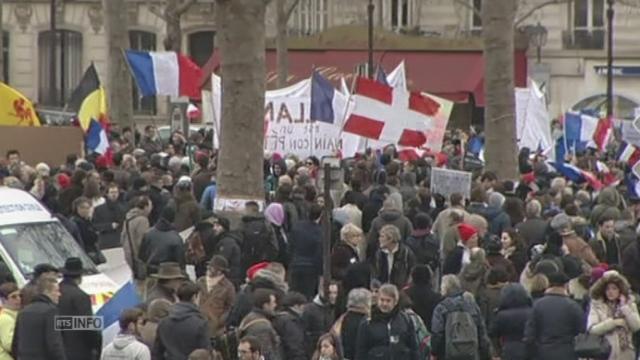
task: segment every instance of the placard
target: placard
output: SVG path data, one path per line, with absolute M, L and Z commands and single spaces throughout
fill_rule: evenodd
M 470 199 L 470 195 L 472 176 L 470 172 L 459 171 L 440 168 L 431 168 L 431 194 L 442 194 L 447 200 L 452 193 L 461 193 L 466 199 Z

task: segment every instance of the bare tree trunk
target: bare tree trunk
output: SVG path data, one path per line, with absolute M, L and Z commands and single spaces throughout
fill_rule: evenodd
M 0 81 L 6 81 L 6 79 L 4 79 L 4 50 L 3 52 L 4 47 L 4 43 L 3 42 L 4 38 L 3 17 L 3 0 L 0 0 Z
M 263 169 L 263 132 L 265 80 L 265 16 L 267 0 L 217 0 L 216 22 L 218 29 L 219 48 L 221 52 L 222 92 L 223 96 L 222 103 L 221 142 L 217 177 L 219 189 L 215 209 L 225 211 L 237 211 L 244 202 L 251 200 L 264 204 Z
M 482 13 L 485 71 L 485 122 L 486 148 L 485 152 L 486 164 L 485 168 L 496 173 L 500 179 L 516 179 L 518 172 L 515 114 L 514 77 L 514 23 L 517 3 L 513 0 L 492 0 L 483 2 Z
M 128 16 L 127 12 L 121 10 L 126 8 L 126 0 L 102 0 L 105 19 L 105 27 L 108 44 L 107 73 L 109 85 L 107 89 L 109 110 L 111 121 L 116 122 L 122 126 L 129 126 L 134 127 L 132 96 L 132 83 L 127 64 L 126 64 L 122 50 L 130 47 L 129 43 L 128 24 Z
M 282 88 L 287 85 L 288 71 L 288 64 L 287 27 L 288 19 L 286 5 L 286 0 L 276 0 L 276 43 L 277 65 L 277 87 Z
M 179 0 L 166 0 L 166 5 L 164 13 L 164 18 L 166 26 L 166 36 L 164 42 L 165 51 L 172 51 L 181 52 L 182 46 L 181 16 L 182 14 L 178 12 Z

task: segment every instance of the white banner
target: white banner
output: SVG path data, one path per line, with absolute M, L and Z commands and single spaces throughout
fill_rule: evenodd
M 551 123 L 545 102 L 544 94 L 539 91 L 536 84 L 531 80 L 528 88 L 516 88 L 515 92 L 516 104 L 516 121 L 518 145 L 519 149 L 526 147 L 535 152 L 539 147 L 544 151 L 550 150 L 553 153 L 554 143 L 551 133 Z M 554 155 L 549 152 L 547 155 L 552 157 Z
M 431 170 L 431 194 L 442 194 L 447 200 L 452 193 L 461 193 L 466 199 L 470 199 L 470 194 L 472 177 L 470 172 L 459 171 L 433 167 Z

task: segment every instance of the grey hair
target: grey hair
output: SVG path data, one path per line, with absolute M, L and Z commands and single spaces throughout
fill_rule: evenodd
M 459 279 L 456 275 L 451 274 L 443 276 L 441 284 L 441 294 L 446 297 L 462 291 L 462 286 Z
M 355 288 L 350 291 L 348 295 L 347 306 L 348 308 L 369 309 L 371 305 L 372 297 L 372 292 L 365 288 Z
M 399 230 L 396 226 L 391 224 L 386 224 L 388 225 L 385 225 L 380 229 L 379 233 L 389 237 L 393 242 L 398 243 L 400 242 L 402 236 Z
M 502 206 L 505 201 L 505 197 L 501 194 L 497 192 L 492 192 L 489 196 L 488 203 L 490 206 L 495 207 L 502 207 Z
M 379 294 L 383 294 L 387 296 L 391 297 L 397 301 L 398 301 L 400 296 L 398 288 L 395 285 L 387 283 L 382 285 L 378 291 Z
M 535 199 L 534 199 L 530 201 L 529 201 L 526 206 L 526 217 L 529 218 L 533 218 L 538 217 L 541 215 L 542 207 L 539 201 Z

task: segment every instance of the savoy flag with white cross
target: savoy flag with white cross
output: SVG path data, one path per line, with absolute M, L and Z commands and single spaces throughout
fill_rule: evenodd
M 418 92 L 408 92 L 401 88 L 394 88 L 369 79 L 360 77 L 356 81 L 355 91 L 351 99 L 354 105 L 351 113 L 344 124 L 343 131 L 359 135 L 371 139 L 385 141 L 404 146 L 420 147 L 427 141 L 425 132 L 433 127 L 433 118 L 438 112 L 440 104 L 426 95 Z

